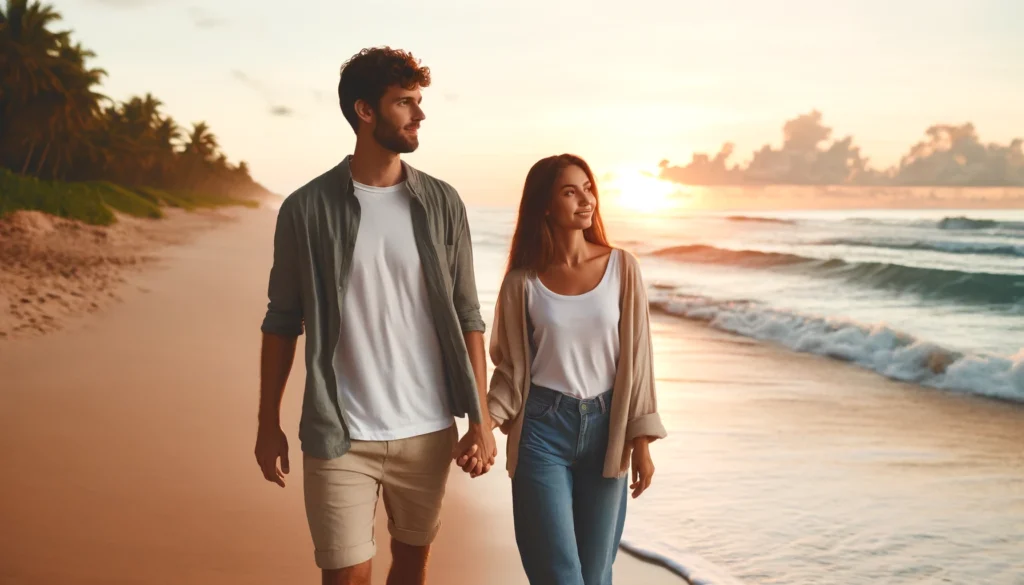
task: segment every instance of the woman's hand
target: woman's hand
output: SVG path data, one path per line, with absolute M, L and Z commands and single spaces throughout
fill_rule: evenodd
M 497 453 L 493 433 L 493 424 L 489 424 L 489 428 L 485 430 L 483 425 L 471 423 L 467 432 L 462 439 L 454 445 L 452 455 L 457 464 L 461 468 L 473 478 L 487 473 L 493 465 Z M 482 455 L 489 452 L 489 456 Z
M 630 487 L 634 499 L 640 496 L 651 484 L 655 469 L 649 450 L 649 442 L 647 437 L 639 437 L 633 440 L 632 461 L 632 476 L 633 482 Z

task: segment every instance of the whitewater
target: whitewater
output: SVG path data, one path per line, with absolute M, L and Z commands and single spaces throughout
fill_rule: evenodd
M 1024 579 L 1024 383 L 1024 211 L 935 210 L 760 213 L 682 213 L 674 215 L 610 216 L 605 221 L 613 243 L 633 252 L 641 262 L 651 304 L 659 406 L 670 436 L 652 446 L 657 468 L 655 487 L 629 504 L 623 549 L 669 568 L 696 584 L 718 585 L 888 583 L 983 583 L 1017 585 Z M 515 216 L 515 209 L 470 210 L 479 295 L 489 320 Z

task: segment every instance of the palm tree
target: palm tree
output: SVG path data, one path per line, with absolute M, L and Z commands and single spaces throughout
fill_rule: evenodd
M 27 174 L 64 179 L 101 179 L 134 185 L 146 184 L 159 187 L 206 186 L 229 191 L 256 187 L 244 162 L 235 167 L 231 166 L 206 122 L 196 122 L 187 136 L 173 119 L 162 114 L 163 103 L 150 93 L 117 104 L 98 91 L 106 71 L 88 66 L 95 54 L 72 40 L 70 32 L 53 29 L 62 17 L 52 6 L 36 0 L 0 0 L 0 166 Z
M 50 5 L 41 5 L 37 0 L 30 4 L 25 0 L 7 0 L 6 10 L 0 9 L 0 72 L 3 76 L 0 86 L 15 90 L 7 98 L 24 102 L 40 93 L 58 88 L 59 83 L 50 69 L 53 55 L 62 41 L 67 42 L 68 32 L 51 32 L 48 27 L 62 18 Z
M 24 0 L 8 0 L 6 10 L 0 12 L 0 78 L 9 90 L 0 95 L 0 125 L 8 129 L 0 139 L 0 161 L 26 172 L 54 177 L 64 174 L 72 165 L 75 154 L 88 145 L 87 132 L 95 123 L 103 96 L 94 90 L 106 73 L 101 69 L 91 69 L 86 66 L 86 60 L 96 55 L 79 44 L 71 42 L 69 32 L 51 32 L 48 27 L 61 18 L 50 6 Z
M 247 161 L 242 160 L 244 161 L 240 161 L 235 169 L 235 173 L 245 178 L 250 178 L 250 172 Z
M 178 159 L 178 146 L 183 136 L 182 130 L 171 117 L 160 117 L 154 132 L 155 146 L 157 150 L 157 162 L 154 176 L 149 180 L 153 184 L 165 184 L 170 179 Z
M 49 175 L 54 178 L 63 177 L 73 165 L 76 154 L 91 160 L 96 158 L 96 147 L 91 140 L 91 132 L 98 127 L 102 101 L 110 101 L 107 97 L 93 90 L 107 73 L 102 69 L 86 67 L 85 60 L 96 56 L 93 52 L 77 44 L 60 45 L 54 70 L 64 90 L 56 95 L 56 107 L 51 114 L 51 132 L 48 138 L 47 151 L 51 146 L 55 149 L 49 162 L 45 156 L 46 150 L 41 156 L 35 174 L 42 175 L 44 164 L 49 163 L 50 169 Z
M 36 148 L 42 142 L 42 128 L 46 123 L 44 110 L 38 102 L 44 94 L 61 91 L 62 87 L 52 68 L 54 57 L 62 42 L 66 42 L 68 36 L 66 32 L 53 33 L 47 27 L 61 18 L 51 7 L 42 5 L 37 1 L 30 4 L 25 0 L 7 0 L 6 10 L 0 10 L 0 89 L 0 126 L 7 129 L 0 138 L 0 157 L 12 163 L 16 160 L 27 167 Z M 26 111 L 30 105 L 34 105 L 33 111 Z
M 204 122 L 193 123 L 193 129 L 189 135 L 187 143 L 184 150 L 185 153 L 194 155 L 204 162 L 209 162 L 215 155 L 219 147 L 216 137 L 212 133 L 208 125 Z

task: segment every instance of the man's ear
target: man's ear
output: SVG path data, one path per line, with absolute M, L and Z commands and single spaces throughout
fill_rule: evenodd
M 371 106 L 366 101 L 359 99 L 354 104 L 354 109 L 357 116 L 360 119 L 365 123 L 372 124 L 375 119 L 376 114 Z

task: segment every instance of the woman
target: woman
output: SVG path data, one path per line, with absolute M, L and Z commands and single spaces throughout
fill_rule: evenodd
M 648 305 L 638 263 L 629 253 L 609 246 L 599 212 L 597 187 L 590 167 L 578 156 L 563 154 L 536 162 L 526 179 L 507 269 L 496 306 L 490 351 L 495 368 L 488 396 L 489 415 L 508 437 L 506 466 L 512 482 L 516 538 L 524 567 L 531 584 L 602 585 L 611 583 L 612 566 L 621 537 L 626 509 L 627 477 L 631 460 L 634 499 L 649 487 L 654 471 L 648 444 L 667 435 L 656 410 Z

